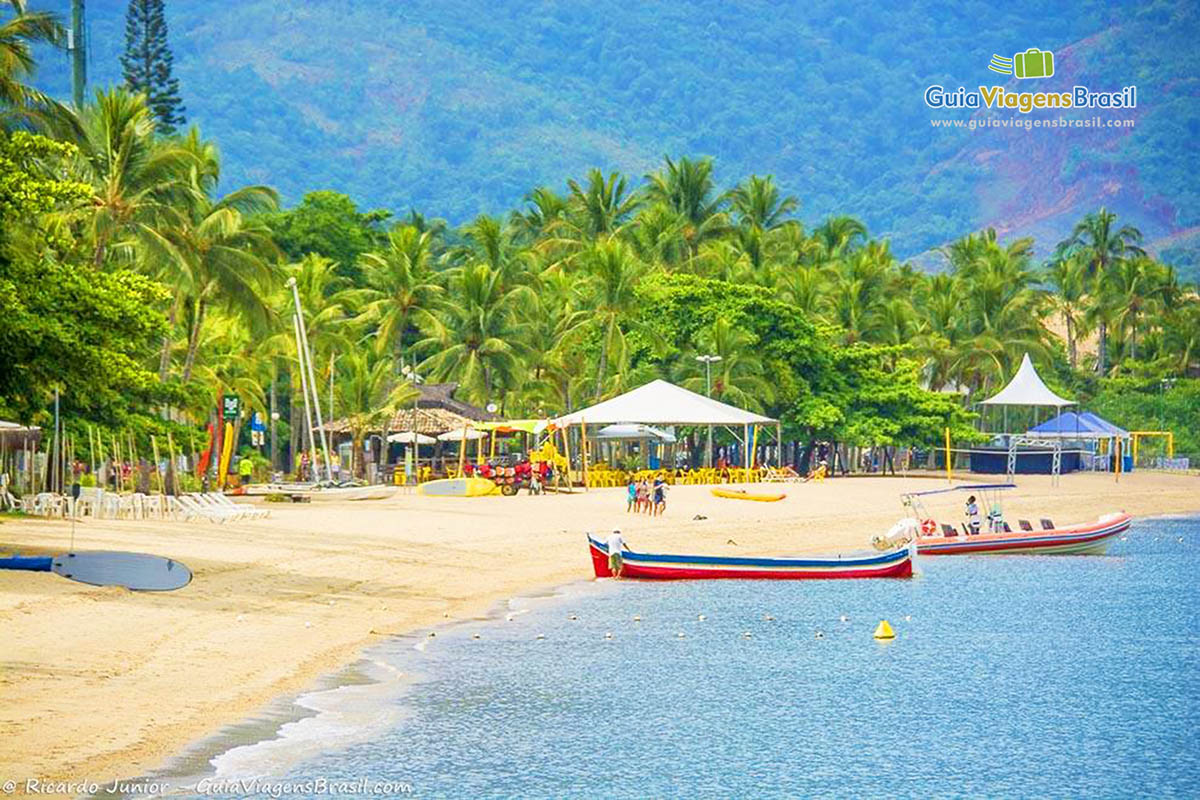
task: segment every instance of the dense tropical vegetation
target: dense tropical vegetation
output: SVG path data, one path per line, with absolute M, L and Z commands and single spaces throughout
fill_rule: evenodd
M 284 11 L 272 0 L 169 0 L 166 5 L 177 76 L 187 101 L 188 119 L 222 144 L 225 174 L 233 185 L 269 183 L 290 206 L 314 188 L 338 188 L 366 209 L 427 210 L 460 225 L 482 212 L 500 215 L 518 204 L 529 188 L 581 177 L 592 165 L 623 172 L 634 185 L 668 153 L 712 155 L 723 187 L 752 173 L 770 174 L 803 201 L 798 215 L 810 229 L 832 214 L 852 214 L 891 240 L 894 251 L 906 259 L 988 225 L 1037 237 L 1039 259 L 1100 199 L 1126 223 L 1135 225 L 1193 281 L 1200 277 L 1200 193 L 1192 177 L 1200 168 L 1200 150 L 1190 146 L 1199 125 L 1200 17 L 1193 3 L 1170 0 L 1082 0 L 1051 14 L 1040 0 L 893 3 L 876 0 L 851 7 L 836 0 L 750 5 L 716 0 L 637 4 L 608 0 L 579 3 L 491 3 L 484 0 L 422 0 L 289 4 Z M 921 101 L 926 86 L 969 87 L 1003 80 L 987 68 L 988 57 L 1033 46 L 1058 53 L 1059 75 L 1040 88 L 1068 91 L 1073 83 L 1108 90 L 1136 83 L 1139 103 L 1133 129 L 1047 130 L 930 128 L 930 119 L 980 117 L 969 110 L 937 114 Z M 99 84 L 120 83 L 127 0 L 88 3 L 92 77 Z M 71 96 L 66 58 L 44 50 L 37 86 L 60 97 Z M 36 0 L 39 7 L 66 13 L 70 0 Z
M 800 200 L 763 174 L 722 189 L 707 158 L 671 157 L 641 178 L 595 169 L 558 187 L 535 187 L 519 209 L 454 227 L 416 213 L 361 212 L 345 195 L 315 191 L 292 209 L 280 210 L 270 186 L 224 187 L 218 148 L 195 127 L 169 135 L 159 128 L 144 95 L 103 88 L 82 108 L 66 108 L 29 91 L 28 41 L 62 39 L 52 20 L 23 25 L 24 3 L 11 0 L 15 15 L 0 31 L 0 101 L 11 120 L 0 141 L 0 417 L 44 423 L 54 388 L 61 388 L 67 417 L 108 427 L 201 429 L 224 392 L 238 393 L 250 409 L 280 408 L 284 423 L 301 420 L 299 377 L 291 326 L 289 278 L 295 278 L 314 353 L 318 385 L 332 385 L 335 410 L 360 442 L 382 412 L 412 396 L 409 375 L 460 383 L 460 397 L 516 417 L 566 412 L 661 376 L 703 392 L 710 383 L 696 355 L 720 355 L 710 377 L 713 396 L 782 418 L 789 440 L 881 445 L 929 443 L 946 424 L 970 436 L 969 405 L 998 388 L 1028 352 L 1058 389 L 1101 404 L 1142 391 L 1155 399 L 1164 379 L 1178 379 L 1173 397 L 1193 397 L 1200 368 L 1200 297 L 1168 267 L 1144 254 L 1139 232 L 1100 207 L 1040 264 L 1028 239 L 1004 241 L 991 229 L 967 235 L 945 249 L 948 271 L 929 275 L 900 260 L 856 218 L 836 215 L 809 229 L 795 217 Z M 293 453 L 300 445 L 297 424 L 289 427 Z M 1172 414 L 1197 411 L 1172 400 Z

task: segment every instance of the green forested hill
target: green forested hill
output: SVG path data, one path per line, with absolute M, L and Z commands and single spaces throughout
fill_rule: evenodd
M 667 154 L 713 155 L 722 181 L 729 185 L 750 173 L 773 173 L 786 191 L 798 195 L 806 221 L 841 212 L 861 217 L 902 255 L 912 255 L 987 224 L 1007 233 L 1034 233 L 1043 252 L 1084 213 L 1106 203 L 1182 263 L 1194 258 L 1200 215 L 1198 17 L 1195 3 L 1082 2 L 1060 7 L 1037 2 L 904 5 L 876 2 L 854 9 L 833 0 L 796 4 L 702 0 L 672 3 L 567 2 L 497 3 L 480 0 L 335 1 L 299 4 L 244 0 L 234 3 L 167 0 L 168 17 L 182 91 L 191 119 L 222 146 L 227 184 L 270 182 L 290 201 L 318 187 L 345 191 L 364 207 L 411 208 L 455 221 L 512 208 L 534 185 L 562 183 L 596 165 L 641 177 Z M 969 111 L 937 112 L 926 107 L 921 94 L 930 83 L 971 87 L 1004 81 L 986 69 L 989 57 L 1035 46 L 1056 51 L 1058 75 L 1037 88 L 1060 89 L 1077 82 L 1102 90 L 1137 83 L 1139 104 L 1133 130 L 1042 131 L 931 129 L 931 117 L 969 118 Z M 91 75 L 98 82 L 118 81 L 125 0 L 89 0 Z M 67 96 L 66 57 L 43 53 L 41 85 Z M 67 0 L 35 0 L 31 5 L 66 12 Z

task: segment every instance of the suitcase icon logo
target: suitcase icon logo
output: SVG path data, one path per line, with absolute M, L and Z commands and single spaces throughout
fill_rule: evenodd
M 1011 58 L 993 54 L 988 66 L 989 70 L 1002 74 L 1014 75 L 1017 79 L 1025 79 L 1050 77 L 1054 75 L 1054 59 L 1052 51 L 1045 51 L 1035 48 L 1030 48 L 1022 53 L 1017 53 Z

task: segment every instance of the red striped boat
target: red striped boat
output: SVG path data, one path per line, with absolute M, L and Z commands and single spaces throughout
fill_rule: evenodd
M 1114 538 L 1127 531 L 1132 520 L 1131 514 L 1115 513 L 1102 516 L 1095 523 L 1028 531 L 1021 530 L 990 533 L 929 536 L 921 535 L 917 537 L 918 554 L 923 555 L 983 554 L 987 553 L 1103 555 Z
M 912 576 L 912 550 L 906 546 L 883 552 L 873 552 L 848 556 L 773 558 L 651 554 L 623 550 L 621 577 L 650 580 L 709 579 L 825 579 L 842 578 L 907 578 Z M 589 535 L 588 543 L 596 578 L 613 577 L 609 567 L 607 545 Z

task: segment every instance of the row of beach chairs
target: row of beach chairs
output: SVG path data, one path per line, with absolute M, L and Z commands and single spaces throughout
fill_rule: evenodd
M 216 492 L 182 494 L 178 496 L 140 493 L 120 494 L 90 487 L 82 489 L 78 501 L 67 495 L 46 492 L 22 497 L 17 503 L 18 508 L 28 514 L 52 518 L 152 520 L 156 519 L 167 520 L 223 522 L 264 518 L 269 515 L 269 510 L 242 503 L 235 503 L 223 494 Z

